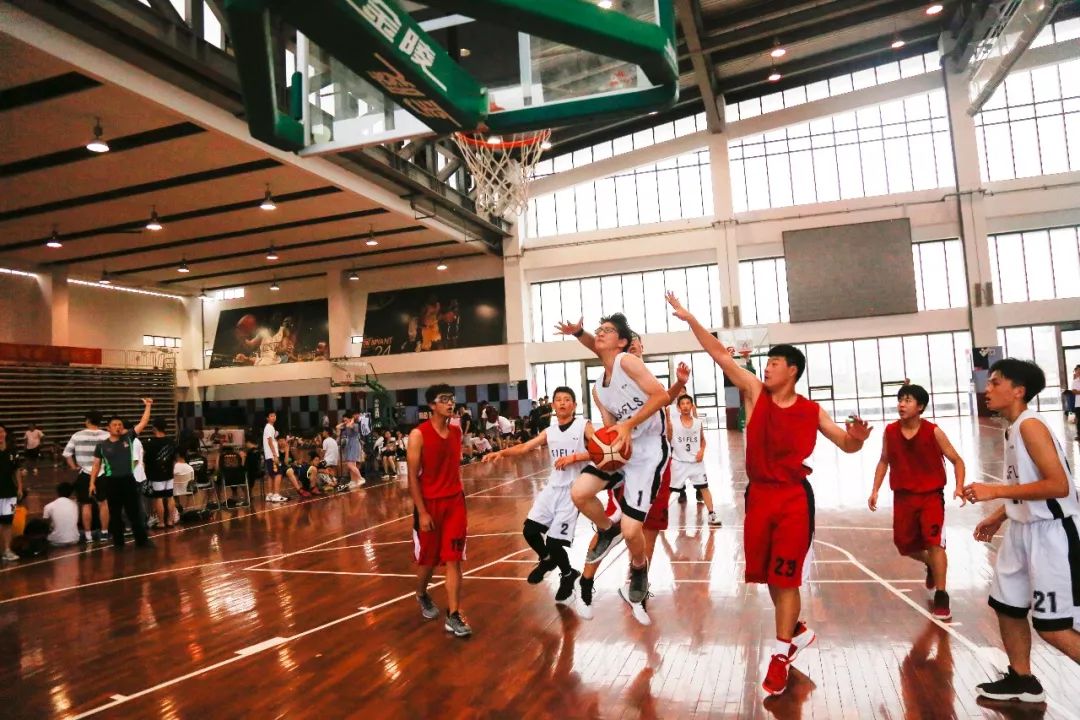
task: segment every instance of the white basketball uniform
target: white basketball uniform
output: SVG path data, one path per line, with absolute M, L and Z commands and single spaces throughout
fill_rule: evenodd
M 692 418 L 692 425 L 688 428 L 682 424 L 681 415 L 672 420 L 673 433 L 672 444 L 671 490 L 682 490 L 688 483 L 701 490 L 708 486 L 704 463 L 697 461 L 697 455 L 701 448 L 702 421 L 698 418 Z
M 631 459 L 619 470 L 613 473 L 607 473 L 589 465 L 584 471 L 606 480 L 609 488 L 617 487 L 621 482 L 624 491 L 621 506 L 624 513 L 634 519 L 643 522 L 660 487 L 663 471 L 668 461 L 669 451 L 666 436 L 664 414 L 661 410 L 634 428 L 631 433 L 632 445 Z M 619 422 L 630 418 L 646 404 L 649 396 L 622 370 L 622 361 L 627 353 L 620 353 L 615 358 L 609 383 L 605 386 L 602 381 L 595 385 L 596 395 L 601 405 Z
M 1076 485 L 1065 452 L 1058 438 L 1050 431 L 1061 464 L 1069 481 L 1069 494 L 1062 498 L 1029 501 L 1005 500 L 1007 517 L 1002 544 L 997 555 L 995 573 L 990 592 L 989 605 L 1005 616 L 1026 617 L 1030 608 L 1034 629 L 1041 630 L 1080 629 L 1080 506 Z M 1021 423 L 1030 419 L 1047 425 L 1044 420 L 1030 410 L 1025 410 L 1006 432 L 1006 482 L 1010 485 L 1030 484 L 1043 479 L 1024 444 L 1020 429 Z
M 572 544 L 579 513 L 569 493 L 573 482 L 581 473 L 587 462 L 574 463 L 561 470 L 554 468 L 554 462 L 560 458 L 586 452 L 585 433 L 586 420 L 581 417 L 575 418 L 564 431 L 559 425 L 557 418 L 552 415 L 551 424 L 546 431 L 547 446 L 553 466 L 546 485 L 537 496 L 528 514 L 528 519 L 547 527 L 546 536 Z

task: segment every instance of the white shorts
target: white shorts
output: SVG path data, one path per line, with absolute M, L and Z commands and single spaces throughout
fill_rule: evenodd
M 1035 630 L 1049 631 L 1080 628 L 1080 540 L 1075 517 L 1061 520 L 1045 520 L 1028 523 L 1007 522 L 1001 547 L 998 551 L 989 600 L 990 606 L 1003 615 L 1016 618 L 1025 618 L 1030 610 Z
M 17 504 L 17 497 L 12 497 L 10 498 L 0 498 L 0 517 L 14 516 L 14 510 Z
M 546 535 L 551 538 L 572 543 L 579 514 L 578 510 L 571 498 L 571 486 L 555 486 L 548 483 L 536 497 L 527 517 L 531 520 L 547 527 Z
M 623 485 L 623 495 L 620 504 L 624 515 L 643 523 L 659 490 L 663 473 L 669 457 L 669 447 L 665 439 L 660 438 L 660 443 L 638 439 L 634 444 L 630 461 L 617 471 L 610 473 L 605 472 L 592 465 L 587 465 L 583 472 L 594 476 L 604 481 L 608 490 Z
M 151 487 L 154 492 L 162 492 L 172 490 L 174 490 L 174 479 L 170 479 L 163 482 L 151 482 Z
M 689 484 L 702 490 L 708 486 L 704 462 L 687 462 L 673 459 L 671 465 L 671 490 L 681 490 Z

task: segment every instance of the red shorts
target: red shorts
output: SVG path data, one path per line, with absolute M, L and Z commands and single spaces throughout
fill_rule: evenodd
M 646 517 L 643 523 L 645 529 L 657 531 L 667 530 L 669 523 L 669 505 L 671 490 L 671 466 L 670 461 L 662 474 L 660 486 Z M 609 517 L 613 517 L 618 510 L 623 491 L 622 485 L 608 492 L 605 514 Z
M 434 527 L 432 531 L 423 532 L 419 531 L 419 515 L 415 508 L 413 532 L 414 546 L 414 558 L 419 566 L 436 566 L 465 559 L 465 554 L 467 531 L 467 517 L 464 493 L 451 497 L 428 499 L 424 500 L 427 511 L 432 516 Z
M 899 491 L 894 493 L 894 504 L 893 527 L 894 543 L 900 553 L 906 555 L 919 552 L 934 546 L 944 547 L 943 529 L 945 504 L 943 490 L 922 493 Z
M 809 481 L 798 484 L 750 483 L 747 489 L 744 529 L 745 582 L 765 583 L 779 587 L 800 587 L 803 580 L 805 562 L 810 552 L 814 529 L 814 496 Z

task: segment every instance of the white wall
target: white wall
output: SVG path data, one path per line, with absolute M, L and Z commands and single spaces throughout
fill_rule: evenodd
M 95 286 L 73 285 L 69 287 L 70 297 L 69 341 L 72 346 L 133 350 L 144 349 L 143 335 L 184 338 L 185 312 L 181 300 L 123 292 Z
M 17 275 L 0 274 L 0 342 L 11 343 L 49 345 L 51 340 L 51 311 L 46 301 L 40 278 Z

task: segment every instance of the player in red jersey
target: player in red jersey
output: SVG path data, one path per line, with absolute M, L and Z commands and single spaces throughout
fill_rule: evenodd
M 673 293 L 666 294 L 675 316 L 687 322 L 703 349 L 710 354 L 742 395 L 748 420 L 746 428 L 746 470 L 748 477 L 744 531 L 745 582 L 766 583 L 775 608 L 776 643 L 762 687 L 771 695 L 782 693 L 787 685 L 789 666 L 797 654 L 815 639 L 814 633 L 799 617 L 801 609 L 800 588 L 809 565 L 814 529 L 814 495 L 807 478 L 812 471 L 807 463 L 815 448 L 818 430 L 845 453 L 858 452 L 872 429 L 860 418 L 852 418 L 846 430 L 837 425 L 819 405 L 795 393 L 795 385 L 805 369 L 805 355 L 792 345 L 777 345 L 769 350 L 763 381 L 736 363 L 726 347 L 683 306 Z
M 943 459 L 947 458 L 954 466 L 956 481 L 954 496 L 964 502 L 965 465 L 942 430 L 921 416 L 929 401 L 928 392 L 920 385 L 906 384 L 898 390 L 898 413 L 901 419 L 885 427 L 881 457 L 876 467 L 872 492 L 868 500 L 870 511 L 876 511 L 879 490 L 888 470 L 890 486 L 894 493 L 893 541 L 901 554 L 922 562 L 926 567 L 926 588 L 935 589 L 933 613 L 940 620 L 951 620 L 949 596 L 946 591 L 947 561 L 943 531 L 945 503 L 943 490 L 947 480 Z
M 414 503 L 414 556 L 418 566 L 418 582 L 417 597 L 424 619 L 435 619 L 440 611 L 426 591 L 437 566 L 445 564 L 448 608 L 444 628 L 458 637 L 470 636 L 472 631 L 460 609 L 460 593 L 467 532 L 467 515 L 460 473 L 461 449 L 461 429 L 450 424 L 455 406 L 453 388 L 445 384 L 437 384 L 427 389 L 425 398 L 431 411 L 430 419 L 422 423 L 410 432 L 407 450 L 409 492 Z

